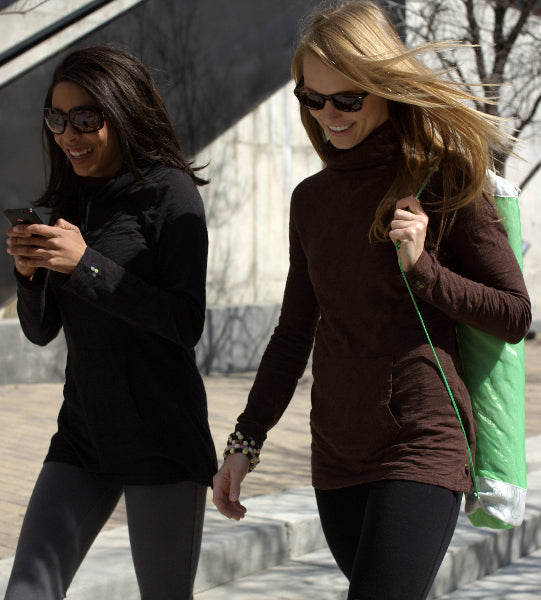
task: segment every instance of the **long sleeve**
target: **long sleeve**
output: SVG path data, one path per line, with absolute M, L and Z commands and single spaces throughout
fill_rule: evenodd
M 264 353 L 245 409 L 238 419 L 237 428 L 244 433 L 251 436 L 261 445 L 265 439 L 266 434 L 278 421 L 287 407 L 292 397 L 299 379 L 305 370 L 313 343 L 315 331 L 319 316 L 319 308 L 309 276 L 306 257 L 301 245 L 293 216 L 290 220 L 290 262 L 279 322 Z
M 448 243 L 451 251 L 460 263 L 460 273 L 442 266 L 434 254 L 424 251 L 415 266 L 406 275 L 416 295 L 440 310 L 452 319 L 474 327 L 510 343 L 516 343 L 525 337 L 531 323 L 531 305 L 520 267 L 507 240 L 507 235 L 494 208 L 487 200 L 479 210 L 470 205 L 458 211 L 457 217 L 448 238 Z
M 31 281 L 15 272 L 17 283 L 17 310 L 22 329 L 28 339 L 37 345 L 44 346 L 54 339 L 59 332 L 62 324 L 56 301 L 47 284 L 48 274 L 45 269 L 38 269 Z

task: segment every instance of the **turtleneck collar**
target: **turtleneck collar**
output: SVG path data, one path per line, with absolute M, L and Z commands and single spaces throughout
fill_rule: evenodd
M 399 139 L 390 121 L 388 120 L 372 131 L 362 142 L 350 149 L 345 150 L 336 148 L 328 141 L 322 149 L 327 168 L 346 171 L 370 168 L 384 164 L 388 164 L 397 160 L 400 152 L 400 146 Z

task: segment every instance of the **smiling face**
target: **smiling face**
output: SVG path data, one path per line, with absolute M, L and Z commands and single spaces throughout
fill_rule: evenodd
M 117 173 L 121 164 L 121 155 L 117 137 L 106 117 L 104 127 L 93 133 L 80 133 L 67 121 L 63 134 L 54 134 L 55 142 L 60 146 L 70 161 L 76 174 L 83 177 L 111 177 Z M 54 88 L 52 95 L 52 107 L 66 113 L 72 108 L 85 105 L 96 105 L 96 101 L 81 87 L 73 82 L 61 81 Z
M 388 118 L 387 100 L 369 93 L 363 101 L 362 109 L 356 112 L 346 112 L 336 109 L 330 100 L 326 102 L 324 108 L 320 110 L 310 109 L 310 113 L 317 121 L 334 147 L 341 149 L 351 149 L 367 137 L 373 130 L 385 122 Z M 341 93 L 351 93 L 364 91 L 354 87 L 349 80 L 326 65 L 313 52 L 306 52 L 303 61 L 303 67 L 304 89 L 326 95 Z

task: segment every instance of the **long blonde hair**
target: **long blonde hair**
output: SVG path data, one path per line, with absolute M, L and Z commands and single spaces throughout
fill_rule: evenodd
M 297 85 L 303 77 L 303 60 L 306 52 L 312 52 L 328 66 L 351 81 L 354 86 L 388 100 L 389 117 L 401 142 L 401 158 L 397 177 L 380 203 L 370 231 L 371 240 L 388 241 L 389 219 L 398 198 L 414 193 L 418 189 L 432 165 L 442 164 L 443 196 L 433 208 L 443 213 L 437 244 L 441 241 L 458 208 L 480 199 L 486 186 L 486 170 L 493 167 L 494 150 L 509 152 L 511 136 L 499 128 L 499 118 L 477 111 L 471 106 L 473 98 L 464 88 L 428 68 L 417 58 L 421 53 L 455 47 L 460 44 L 438 43 L 428 44 L 412 49 L 406 48 L 387 15 L 374 3 L 366 1 L 350 1 L 333 8 L 316 11 L 308 28 L 301 38 L 292 61 L 292 75 Z M 300 105 L 301 119 L 313 146 L 324 162 L 323 147 L 327 140 L 325 133 L 307 108 Z

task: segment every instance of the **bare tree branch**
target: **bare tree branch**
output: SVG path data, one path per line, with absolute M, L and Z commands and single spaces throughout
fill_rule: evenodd
M 532 167 L 527 175 L 520 184 L 519 187 L 521 190 L 525 190 L 524 189 L 527 185 L 541 169 L 541 160 L 540 160 Z
M 526 23 L 531 15 L 538 0 L 525 0 L 522 4 L 518 19 L 506 39 L 503 33 L 506 13 L 511 3 L 515 8 L 517 3 L 499 0 L 496 0 L 494 8 L 495 16 L 494 38 L 495 48 L 495 60 L 493 70 L 493 75 L 500 74 L 502 78 L 496 81 L 502 81 L 504 69 L 509 57 L 510 53 L 522 32 Z M 518 9 L 512 8 L 516 11 Z
M 470 61 L 463 59 L 465 50 L 449 52 L 437 56 L 439 63 L 448 73 L 450 77 L 463 86 L 476 98 L 474 104 L 476 108 L 494 116 L 504 119 L 517 137 L 541 135 L 541 19 L 539 15 L 539 0 L 526 0 L 519 2 L 512 0 L 435 0 L 427 2 L 412 0 L 408 3 L 409 19 L 406 28 L 413 41 L 421 40 L 425 43 L 436 42 L 446 39 L 457 39 L 472 45 Z M 500 161 L 503 172 L 507 161 L 513 150 L 512 145 L 508 152 L 500 154 L 494 158 Z M 537 163 L 526 177 L 521 187 L 525 186 L 541 168 Z
M 474 44 L 474 49 L 478 73 L 481 81 L 487 81 L 487 72 L 483 55 L 480 30 L 475 14 L 473 0 L 463 0 L 466 11 L 468 26 L 468 30 L 470 35 L 471 43 Z
M 524 116 L 521 120 L 519 125 L 515 129 L 517 138 L 519 137 L 526 127 L 533 123 L 539 107 L 541 103 L 541 93 L 535 100 L 528 114 Z

